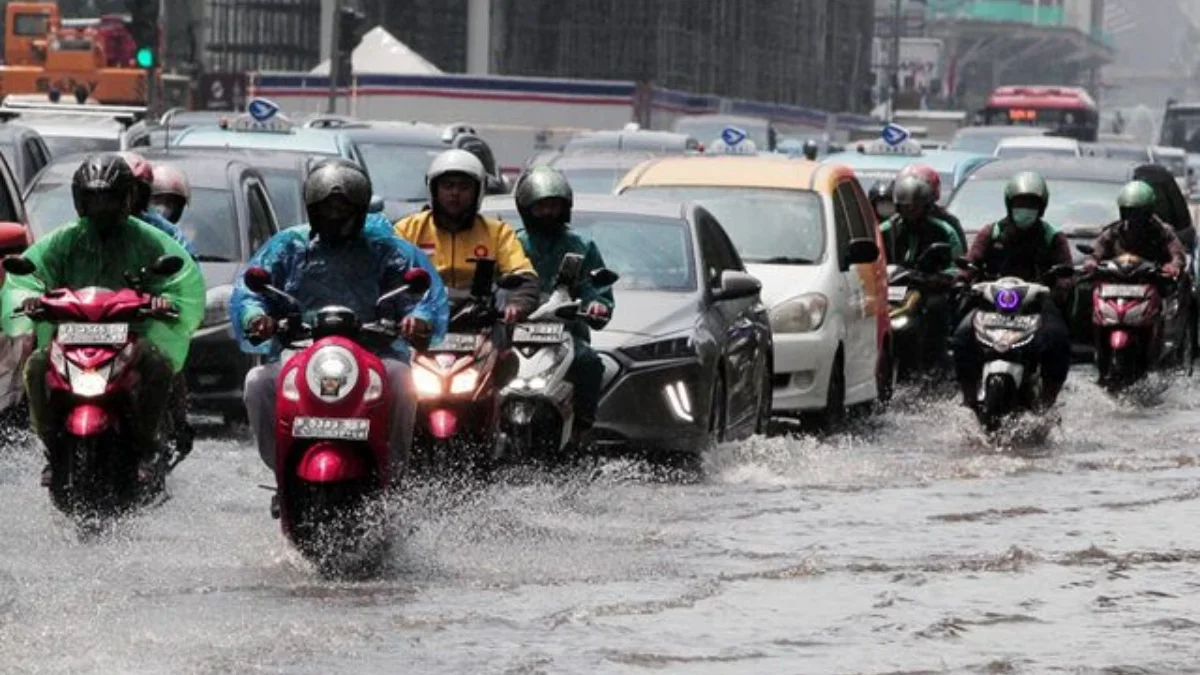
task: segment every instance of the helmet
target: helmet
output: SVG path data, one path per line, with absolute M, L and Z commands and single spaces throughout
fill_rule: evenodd
M 483 164 L 475 155 L 468 151 L 460 149 L 452 149 L 443 152 L 435 157 L 430 164 L 426 173 L 426 181 L 432 205 L 437 208 L 436 188 L 435 183 L 441 177 L 452 173 L 464 174 L 472 178 L 478 185 L 476 204 L 476 212 L 481 206 L 485 196 L 486 182 L 486 170 Z
M 175 196 L 181 198 L 185 204 L 190 203 L 190 185 L 185 173 L 173 167 L 163 164 L 153 166 L 153 180 L 151 190 L 151 196 Z
M 1039 173 L 1031 171 L 1019 172 L 1011 177 L 1005 187 L 1004 196 L 1006 208 L 1011 212 L 1013 200 L 1024 195 L 1034 197 L 1040 201 L 1040 208 L 1039 217 L 1043 215 L 1048 205 L 1050 195 L 1047 184 L 1043 176 Z
M 891 180 L 877 180 L 871 187 L 868 193 L 868 198 L 872 205 L 882 201 L 892 201 L 895 183 Z
M 129 166 L 123 158 L 114 153 L 88 155 L 74 174 L 72 184 L 72 195 L 77 213 L 82 217 L 86 215 L 96 198 L 122 202 L 123 208 L 128 209 L 128 198 L 135 181 Z
M 132 173 L 135 182 L 132 209 L 135 214 L 140 214 L 147 210 L 151 195 L 151 188 L 154 178 L 153 165 L 140 154 L 129 150 L 117 153 L 128 165 Z
M 357 235 L 364 227 L 373 192 L 371 182 L 367 172 L 356 163 L 339 157 L 322 160 L 313 166 L 304 182 L 303 195 L 310 224 L 314 234 L 325 234 L 327 238 L 343 240 Z M 353 210 L 347 220 L 341 223 L 323 223 L 316 208 L 332 196 L 342 196 Z
M 817 143 L 811 139 L 804 141 L 803 152 L 806 157 L 811 160 L 816 160 L 819 150 Z
M 1152 186 L 1145 182 L 1139 180 L 1135 180 L 1126 184 L 1118 194 L 1117 202 L 1122 220 L 1138 225 L 1147 223 L 1153 215 L 1156 203 L 1156 194 Z
M 934 204 L 933 189 L 929 182 L 920 177 L 913 175 L 909 175 L 897 179 L 893 192 L 893 199 L 897 207 L 906 206 L 920 206 L 927 207 Z
M 935 202 L 941 200 L 941 176 L 937 171 L 928 165 L 920 164 L 912 164 L 907 166 L 899 172 L 898 178 L 910 175 L 914 175 L 922 178 L 929 183 L 933 191 L 933 198 Z
M 516 205 L 519 213 L 527 228 L 550 227 L 560 226 L 570 222 L 573 203 L 573 191 L 566 177 L 559 170 L 546 166 L 537 166 L 525 172 L 518 180 L 514 190 Z M 565 212 L 552 223 L 543 222 L 532 215 L 532 206 L 543 199 L 563 199 L 566 204 Z

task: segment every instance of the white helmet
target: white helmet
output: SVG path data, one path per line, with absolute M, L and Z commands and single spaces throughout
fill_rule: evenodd
M 466 174 L 476 181 L 478 188 L 475 209 L 477 213 L 482 206 L 486 190 L 486 169 L 480 160 L 472 153 L 461 149 L 450 149 L 438 155 L 432 160 L 426 173 L 426 183 L 432 205 L 436 202 L 434 183 L 445 174 L 456 173 Z

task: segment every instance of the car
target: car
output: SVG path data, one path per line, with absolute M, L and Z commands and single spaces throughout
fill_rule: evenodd
M 575 193 L 611 194 L 621 179 L 628 171 L 642 162 L 653 157 L 654 153 L 637 151 L 603 152 L 592 152 L 557 155 L 545 164 L 563 172 Z
M 186 371 L 192 406 L 197 411 L 219 414 L 230 422 L 244 418 L 242 391 L 245 374 L 257 361 L 252 356 L 242 353 L 234 337 L 228 307 L 238 269 L 280 228 L 261 173 L 243 159 L 217 154 L 182 154 L 169 149 L 144 149 L 140 152 L 152 163 L 172 165 L 187 175 L 193 196 L 178 225 L 198 249 L 200 266 L 207 285 L 205 316 L 194 336 Z M 79 154 L 58 157 L 36 177 L 28 192 L 29 219 L 35 236 L 42 236 L 76 217 L 71 191 L 71 178 L 85 155 Z
M 731 126 L 736 127 L 746 132 L 748 137 L 760 151 L 772 152 L 776 150 L 779 135 L 774 125 L 768 120 L 764 118 L 723 114 L 700 114 L 696 115 L 686 115 L 676 118 L 672 126 L 672 131 L 679 134 L 684 134 L 698 139 L 706 148 L 722 137 L 722 131 Z
M 644 151 L 659 154 L 678 154 L 698 152 L 702 151 L 702 144 L 690 134 L 664 131 L 645 130 L 633 125 L 621 130 L 606 130 L 582 132 L 568 140 L 561 151 L 565 154 L 581 152 L 608 151 Z
M 894 377 L 883 240 L 870 205 L 851 168 L 841 165 L 769 156 L 712 156 L 656 158 L 629 171 L 617 189 L 618 194 L 639 198 L 697 201 L 721 222 L 751 274 L 763 280 L 762 299 L 769 309 L 774 338 L 773 371 L 773 411 L 783 417 L 799 416 L 826 427 L 840 422 L 847 405 L 869 404 L 890 394 Z
M 1028 137 L 1013 137 L 1002 139 L 995 148 L 993 155 L 998 158 L 1010 159 L 1036 155 L 1044 155 L 1074 157 L 1082 157 L 1082 149 L 1078 140 L 1071 138 L 1051 136 L 1030 136 Z
M 227 119 L 235 114 L 228 111 L 192 111 L 179 108 L 168 110 L 158 121 L 143 120 L 131 126 L 126 132 L 124 142 L 126 149 L 137 149 L 143 147 L 168 147 L 181 130 L 200 125 L 219 125 L 222 119 Z
M 893 180 L 902 169 L 912 164 L 926 164 L 938 172 L 943 186 L 941 200 L 943 205 L 955 186 L 974 170 L 994 160 L 991 156 L 971 152 L 948 150 L 927 151 L 914 142 L 907 142 L 894 147 L 880 141 L 861 144 L 862 150 L 843 151 L 827 155 L 821 161 L 833 164 L 842 164 L 854 168 L 855 175 L 864 191 L 869 190 L 875 182 Z
M 51 159 L 50 149 L 39 133 L 31 127 L 16 123 L 0 124 L 0 153 L 12 171 L 19 187 L 23 190 L 33 178 Z
M 768 315 L 760 300 L 760 282 L 750 275 L 716 218 L 704 207 L 661 200 L 648 201 L 584 193 L 575 198 L 570 227 L 595 241 L 607 266 L 621 276 L 614 289 L 616 308 L 606 329 L 592 332 L 592 343 L 605 366 L 601 398 L 592 434 L 596 446 L 602 450 L 648 450 L 669 455 L 696 455 L 714 442 L 740 439 L 754 433 L 765 433 L 770 416 L 772 336 Z M 512 198 L 488 197 L 481 210 L 522 228 Z
M 63 101 L 57 103 L 27 100 L 18 96 L 6 96 L 0 106 L 0 120 L 7 122 L 18 120 L 22 125 L 38 132 L 47 148 L 50 157 L 77 152 L 103 152 L 121 150 L 124 132 L 132 125 L 145 117 L 146 109 L 140 106 L 120 106 L 80 104 Z
M 24 397 L 24 386 L 22 376 L 25 360 L 32 351 L 33 343 L 31 336 L 12 337 L 0 334 L 0 426 L 7 428 L 28 428 L 27 408 L 22 404 Z M 21 187 L 4 157 L 0 157 L 0 258 L 22 252 L 33 243 L 32 233 L 27 225 L 27 214 L 21 194 Z M 4 277 L 4 272 L 0 268 L 0 283 Z
M 346 134 L 336 129 L 300 127 L 280 115 L 265 122 L 254 121 L 247 113 L 230 117 L 217 125 L 197 125 L 181 130 L 171 142 L 171 147 L 196 148 L 213 148 L 287 151 L 326 156 L 339 156 L 367 166 L 358 149 Z
M 1005 138 L 1016 137 L 1044 136 L 1050 133 L 1050 129 L 1028 126 L 990 125 L 988 126 L 972 126 L 959 129 L 949 143 L 947 149 L 993 155 L 998 143 Z
M 1149 163 L 1154 161 L 1150 146 L 1131 142 L 1099 142 L 1081 144 L 1081 149 L 1084 156 L 1105 158 L 1136 162 L 1140 164 Z
M 1152 146 L 1150 149 L 1151 163 L 1158 164 L 1170 170 L 1185 195 L 1191 193 L 1194 180 L 1194 173 L 1188 165 L 1188 155 L 1184 149 L 1165 146 Z

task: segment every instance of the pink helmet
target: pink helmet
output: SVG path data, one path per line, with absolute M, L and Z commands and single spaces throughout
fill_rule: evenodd
M 922 164 L 911 164 L 902 169 L 897 176 L 898 179 L 907 175 L 914 175 L 921 178 L 930 184 L 933 192 L 933 198 L 935 202 L 941 200 L 941 178 L 939 173 L 930 166 Z
M 149 184 L 153 182 L 153 168 L 149 161 L 138 153 L 130 151 L 122 151 L 116 154 L 122 157 L 128 165 L 135 179 L 139 182 Z
M 152 196 L 169 195 L 181 197 L 187 205 L 190 201 L 190 186 L 186 175 L 181 171 L 169 165 L 159 164 L 154 167 L 152 188 L 151 192 Z

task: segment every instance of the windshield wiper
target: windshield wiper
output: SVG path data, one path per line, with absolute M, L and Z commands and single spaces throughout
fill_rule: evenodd
M 801 257 L 791 256 L 775 256 L 763 259 L 746 259 L 745 262 L 760 264 L 773 264 L 796 265 L 814 265 L 816 261 Z
M 198 254 L 195 259 L 199 262 L 206 262 L 229 263 L 234 262 L 233 260 L 225 257 L 205 254 Z

